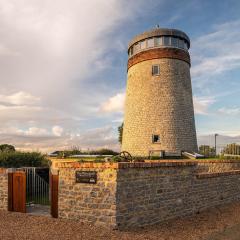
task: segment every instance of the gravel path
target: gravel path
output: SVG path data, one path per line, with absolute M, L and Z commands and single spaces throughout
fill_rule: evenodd
M 215 208 L 209 211 L 206 211 L 191 217 L 170 221 L 166 223 L 157 225 L 151 227 L 122 232 L 114 230 L 106 230 L 102 228 L 89 225 L 74 221 L 57 219 L 41 216 L 33 216 L 28 214 L 14 213 L 0 211 L 0 240 L 13 240 L 17 239 L 22 240 L 26 239 L 29 240 L 42 240 L 40 239 L 57 240 L 79 239 L 88 240 L 112 240 L 150 240 L 154 239 L 161 240 L 185 240 L 212 239 L 210 236 L 220 231 L 219 237 L 222 232 L 227 232 L 239 224 L 240 224 L 240 203 L 236 203 L 227 206 Z M 225 238 L 229 240 L 231 238 Z

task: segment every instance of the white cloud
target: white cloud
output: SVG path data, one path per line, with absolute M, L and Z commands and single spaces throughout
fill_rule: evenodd
M 23 0 L 0 0 L 0 58 L 1 66 L 0 73 L 1 77 L 0 98 L 0 132 L 5 132 L 0 137 L 0 141 L 14 141 L 19 147 L 34 146 L 45 149 L 49 143 L 52 147 L 55 143 L 52 139 L 57 139 L 56 145 L 62 147 L 70 144 L 66 134 L 78 129 L 80 120 L 90 118 L 94 128 L 94 120 L 99 110 L 99 104 L 113 88 L 99 78 L 101 72 L 108 67 L 113 67 L 114 54 L 125 51 L 127 47 L 125 40 L 126 36 L 119 31 L 120 27 L 139 16 L 144 10 L 143 6 L 147 5 L 144 0 L 139 0 L 137 5 L 134 0 L 90 0 L 51 0 Z M 109 107 L 107 111 L 119 111 L 122 106 Z M 16 136 L 16 142 L 11 136 Z M 95 145 L 100 147 L 100 142 Z M 81 135 L 81 131 L 76 133 Z
M 195 86 L 198 85 L 199 89 L 205 89 L 205 87 L 209 85 L 209 81 L 211 81 L 211 77 L 219 75 L 223 73 L 240 67 L 240 33 L 238 29 L 240 28 L 240 20 L 229 22 L 222 24 L 216 25 L 213 30 L 213 31 L 198 38 L 192 40 L 191 55 L 193 61 L 191 71 Z
M 63 132 L 63 128 L 59 126 L 54 126 L 53 125 L 52 130 L 53 135 L 60 137 L 61 136 Z
M 119 150 L 119 144 L 115 132 L 118 130 L 110 126 L 105 126 L 101 128 L 90 129 L 80 134 L 76 131 L 72 132 L 74 133 L 62 134 L 61 136 L 57 136 L 43 128 L 38 128 L 34 127 L 25 131 L 18 129 L 8 129 L 4 131 L 0 131 L 1 134 L 0 143 L 11 143 L 19 149 L 30 151 L 35 150 L 40 150 L 44 152 L 50 152 L 56 150 L 63 150 L 70 149 L 72 145 L 82 149 L 90 149 L 107 148 L 111 148 L 115 150 Z
M 239 107 L 235 107 L 231 108 L 221 107 L 223 108 L 218 109 L 218 112 L 221 114 L 228 115 L 237 116 L 235 115 L 240 115 L 240 109 Z
M 212 97 L 198 97 L 194 96 L 193 99 L 194 108 L 195 114 L 199 114 L 204 115 L 210 114 L 208 112 L 209 107 L 215 102 L 215 99 Z
M 0 95 L 0 103 L 10 104 L 17 105 L 32 105 L 38 103 L 39 103 L 40 99 L 39 97 L 34 96 L 29 93 L 21 91 L 13 94 L 7 95 Z
M 102 104 L 101 109 L 104 112 L 123 112 L 125 100 L 125 93 L 119 93 L 114 96 L 109 98 L 107 101 Z
M 34 127 L 30 127 L 27 131 L 23 132 L 27 135 L 30 136 L 44 136 L 49 134 L 47 130 L 43 128 Z

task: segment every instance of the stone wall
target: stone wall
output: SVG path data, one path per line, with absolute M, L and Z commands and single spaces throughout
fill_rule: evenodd
M 96 164 L 92 165 L 86 164 L 79 164 L 75 163 L 75 167 L 71 168 L 72 165 L 67 164 L 70 168 L 66 167 L 59 170 L 59 217 L 62 218 L 77 219 L 81 221 L 93 223 L 97 225 L 102 225 L 114 228 L 116 225 L 116 173 L 117 173 L 113 166 L 112 167 L 108 167 L 103 164 Z M 80 170 L 83 171 L 97 171 L 97 184 L 76 183 L 75 173 Z
M 153 224 L 170 219 L 182 216 L 193 214 L 208 208 L 230 202 L 240 200 L 240 170 L 226 172 L 210 173 L 197 173 L 197 166 L 194 162 L 192 165 L 184 166 L 176 166 L 146 167 L 123 169 L 119 169 L 118 175 L 117 192 L 117 223 L 119 228 L 124 228 L 144 226 Z
M 8 177 L 7 173 L 5 169 L 1 169 L 0 167 L 0 210 L 7 210 L 8 208 Z
M 188 151 L 197 151 L 197 146 L 195 126 L 193 107 L 191 82 L 189 64 L 182 60 L 166 58 L 160 58 L 140 62 L 132 66 L 128 70 L 128 76 L 125 109 L 122 151 L 127 151 L 136 156 L 149 156 L 149 151 L 160 150 L 164 150 L 168 152 L 179 152 L 183 150 Z M 152 76 L 152 65 L 160 65 L 160 75 L 156 76 Z M 160 143 L 152 143 L 152 135 L 160 135 Z M 143 53 L 147 54 L 149 51 Z
M 198 162 L 198 172 L 222 172 L 235 170 L 239 170 L 240 168 L 240 161 L 238 160 L 201 160 L 199 161 Z
M 59 217 L 64 218 L 77 219 L 85 222 L 89 222 L 108 227 L 121 229 L 151 225 L 157 223 L 178 217 L 193 214 L 211 207 L 231 202 L 240 200 L 240 168 L 233 164 L 234 169 L 230 169 L 231 163 L 220 163 L 219 168 L 213 172 L 209 171 L 203 172 L 202 166 L 196 161 L 177 161 L 163 161 L 143 163 L 100 163 L 96 164 L 76 163 L 55 163 L 59 170 Z M 75 182 L 75 174 L 77 170 L 92 171 L 97 171 L 98 176 L 98 180 L 97 184 L 84 184 Z M 212 163 L 209 163 L 209 170 Z M 207 162 L 205 162 L 205 167 L 207 166 Z

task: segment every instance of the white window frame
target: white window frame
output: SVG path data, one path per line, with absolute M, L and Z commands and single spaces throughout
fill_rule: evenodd
M 152 76 L 159 76 L 160 74 L 160 65 L 159 64 L 155 64 L 153 65 L 152 66 Z M 154 68 L 157 67 L 158 69 L 158 73 L 154 73 Z

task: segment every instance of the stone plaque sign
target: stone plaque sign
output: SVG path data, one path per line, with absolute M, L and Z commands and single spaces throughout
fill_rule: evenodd
M 83 183 L 96 184 L 97 182 L 97 172 L 95 171 L 76 171 L 76 183 Z

